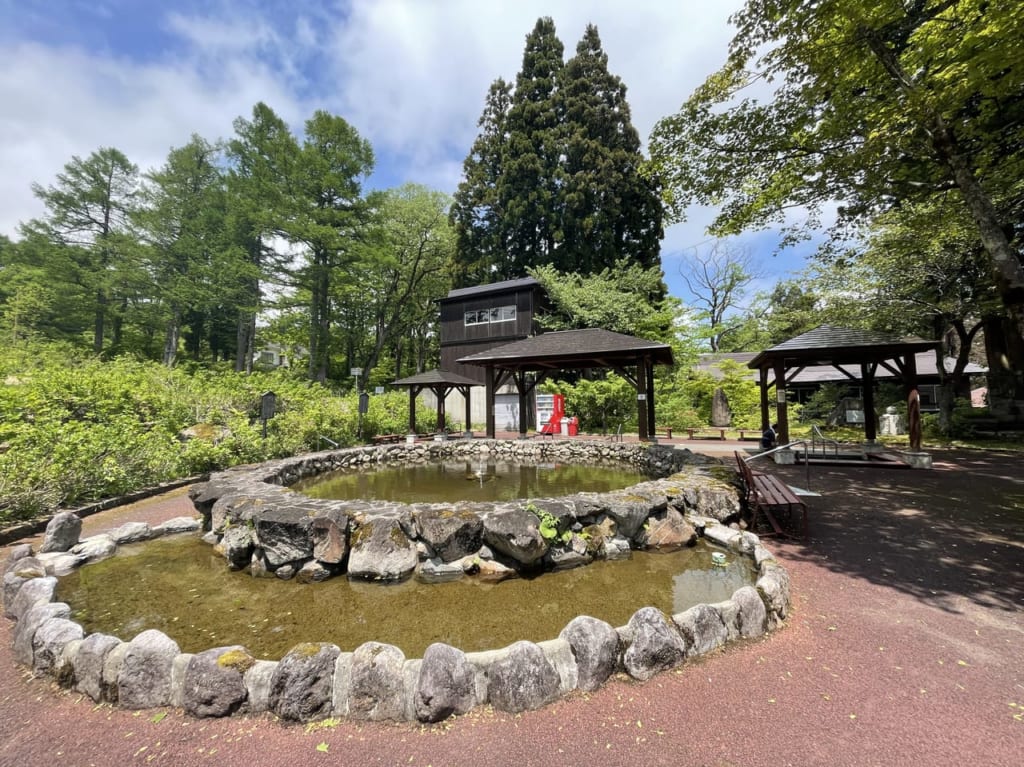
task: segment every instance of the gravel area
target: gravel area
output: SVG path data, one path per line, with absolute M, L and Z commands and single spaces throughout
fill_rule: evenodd
M 0 620 L 0 766 L 229 765 L 337 764 L 342 765 L 689 765 L 709 767 L 972 765 L 1018 767 L 1024 747 L 1024 453 L 937 450 L 932 472 L 855 467 L 813 468 L 810 485 L 811 541 L 767 543 L 791 572 L 795 607 L 786 627 L 763 640 L 747 642 L 641 684 L 620 678 L 593 694 L 579 694 L 538 711 L 513 716 L 484 709 L 434 727 L 329 722 L 311 726 L 283 725 L 267 717 L 198 721 L 172 709 L 137 712 L 120 711 L 34 678 L 11 659 L 11 622 Z M 137 519 L 157 522 L 192 510 L 184 490 L 87 518 L 84 535 Z M 792 485 L 807 486 L 803 467 L 771 467 Z

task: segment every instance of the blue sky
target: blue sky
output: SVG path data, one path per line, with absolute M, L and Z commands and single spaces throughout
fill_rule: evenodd
M 85 156 L 100 146 L 116 146 L 144 171 L 162 164 L 169 149 L 185 143 L 194 132 L 210 140 L 230 136 L 233 118 L 249 115 L 256 101 L 265 101 L 298 132 L 316 108 L 344 116 L 373 145 L 378 166 L 368 185 L 388 188 L 411 180 L 452 193 L 459 181 L 462 162 L 473 140 L 487 87 L 497 76 L 513 79 L 520 66 L 524 39 L 540 15 L 552 16 L 567 53 L 573 51 L 588 22 L 598 26 L 611 69 L 625 81 L 635 126 L 645 141 L 657 119 L 673 113 L 698 84 L 723 62 L 731 32 L 726 20 L 740 2 L 684 3 L 661 0 L 604 1 L 366 0 L 263 2 L 259 0 L 0 0 L 0 39 L 6 64 L 0 72 L 0 233 L 15 237 L 18 223 L 43 213 L 31 192 L 32 182 L 48 185 L 72 155 Z M 710 245 L 704 230 L 711 211 L 693 210 L 686 222 L 669 228 L 663 246 L 663 266 L 671 293 L 687 299 L 677 272 L 687 252 Z M 769 231 L 739 237 L 735 242 L 756 254 L 765 277 L 753 287 L 765 288 L 803 266 L 802 252 L 774 253 L 777 237 Z

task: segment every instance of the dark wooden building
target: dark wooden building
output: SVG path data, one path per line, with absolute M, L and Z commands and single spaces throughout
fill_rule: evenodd
M 535 335 L 539 330 L 534 317 L 545 296 L 539 282 L 531 277 L 453 290 L 440 301 L 440 339 L 441 353 L 440 368 L 485 384 L 486 371 L 478 366 L 457 363 L 459 359 Z

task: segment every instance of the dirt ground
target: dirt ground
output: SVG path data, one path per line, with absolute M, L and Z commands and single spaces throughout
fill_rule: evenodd
M 11 623 L 0 620 L 0 767 L 47 765 L 374 765 L 660 765 L 720 767 L 966 765 L 1018 767 L 1024 758 L 1024 453 L 939 450 L 932 471 L 815 466 L 810 481 L 811 538 L 808 543 L 766 541 L 791 573 L 794 608 L 786 627 L 762 640 L 744 643 L 641 684 L 619 678 L 594 694 L 574 696 L 539 711 L 514 716 L 484 709 L 437 726 L 328 723 L 307 727 L 280 724 L 269 717 L 198 721 L 173 709 L 139 712 L 119 711 L 33 677 L 11 659 Z M 181 492 L 87 518 L 86 535 L 134 519 L 155 521 L 191 511 L 187 497 Z M 792 485 L 808 487 L 803 467 L 773 467 Z

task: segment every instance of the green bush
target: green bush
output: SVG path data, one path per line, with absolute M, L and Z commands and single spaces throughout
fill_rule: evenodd
M 358 442 L 358 395 L 335 396 L 330 390 L 283 369 L 247 375 L 209 369 L 169 368 L 124 357 L 108 361 L 71 356 L 51 346 L 21 347 L 0 353 L 0 525 L 171 480 L 219 469 L 319 449 L 321 435 L 345 447 Z M 363 421 L 363 439 L 379 433 L 405 432 L 408 427 L 408 396 L 402 392 L 370 397 L 370 408 Z M 261 396 L 268 391 L 276 393 L 276 415 L 267 423 L 265 439 L 260 414 Z M 418 408 L 417 427 L 429 431 L 437 418 L 432 410 Z M 182 431 L 198 426 L 199 437 L 187 438 Z

